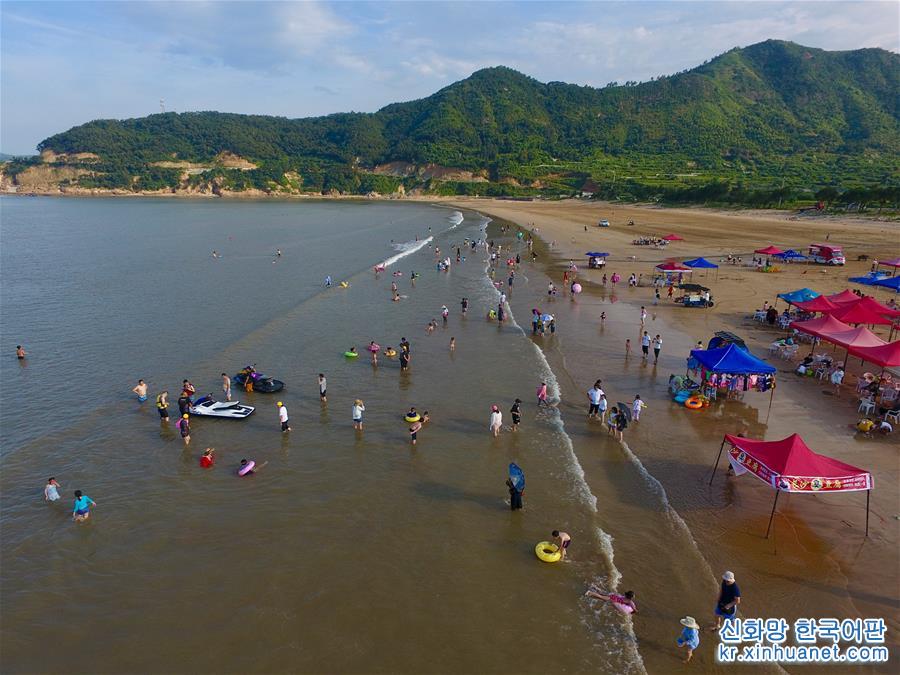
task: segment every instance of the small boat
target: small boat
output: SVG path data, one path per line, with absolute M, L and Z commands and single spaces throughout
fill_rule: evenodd
M 255 372 L 249 373 L 252 380 L 252 392 L 271 393 L 281 391 L 284 387 L 284 382 Z M 246 382 L 248 374 L 245 370 L 233 376 L 232 381 L 237 385 L 246 389 Z
M 200 399 L 198 402 L 189 408 L 190 415 L 215 417 L 233 419 L 240 419 L 248 416 L 256 409 L 251 406 L 242 405 L 238 402 L 218 402 L 207 399 Z

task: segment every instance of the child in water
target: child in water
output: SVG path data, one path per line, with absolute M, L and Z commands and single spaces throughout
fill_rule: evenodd
M 537 390 L 537 402 L 538 406 L 542 405 L 549 405 L 547 398 L 547 385 L 543 381 Z
M 679 647 L 687 649 L 687 654 L 684 663 L 688 663 L 691 660 L 693 652 L 699 645 L 699 633 L 700 627 L 693 617 L 687 616 L 680 620 L 681 625 L 684 626 L 681 634 L 676 641 Z
M 44 489 L 44 500 L 52 502 L 59 500 L 60 496 L 58 490 L 61 486 L 54 477 L 50 477 Z
M 591 585 L 585 595 L 586 596 L 610 602 L 614 604 L 618 610 L 629 613 L 637 613 L 637 609 L 633 599 L 635 594 L 630 590 L 626 591 L 623 595 L 612 593 L 608 593 L 600 592 L 595 585 Z M 631 608 L 629 612 L 621 608 Z

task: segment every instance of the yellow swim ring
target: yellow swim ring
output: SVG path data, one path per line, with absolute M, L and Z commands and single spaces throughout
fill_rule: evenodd
M 404 416 L 404 420 L 411 423 L 420 421 L 421 419 L 420 415 L 418 414 L 417 414 L 413 416 L 407 415 Z
M 392 358 L 397 356 L 397 351 L 393 349 L 389 349 L 384 352 L 384 353 L 386 357 Z
M 340 287 L 345 288 L 349 287 L 349 283 L 345 281 L 341 281 L 343 282 L 340 282 Z
M 535 548 L 536 555 L 542 562 L 553 563 L 560 561 L 561 556 L 558 545 L 545 541 L 538 543 Z
M 700 398 L 695 397 L 691 397 L 686 399 L 684 403 L 685 407 L 692 409 L 699 409 L 703 407 L 703 403 Z

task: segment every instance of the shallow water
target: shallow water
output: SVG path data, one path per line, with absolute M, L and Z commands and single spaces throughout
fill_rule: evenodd
M 3 358 L 0 409 L 2 428 L 2 654 L 6 672 L 479 672 L 544 671 L 550 659 L 560 671 L 641 671 L 630 622 L 578 599 L 589 581 L 613 584 L 617 576 L 603 522 L 557 410 L 536 411 L 531 400 L 539 379 L 554 380 L 541 354 L 513 322 L 501 327 L 483 318 L 497 295 L 486 279 L 483 250 L 443 273 L 435 270 L 433 250 L 479 236 L 487 221 L 471 213 L 456 226 L 448 210 L 422 205 L 374 203 L 309 203 L 3 198 L 0 345 L 24 344 L 30 355 L 25 365 Z M 236 394 L 258 410 L 245 421 L 194 418 L 191 447 L 185 449 L 171 425 L 160 424 L 151 397 L 165 387 L 174 400 L 183 377 L 219 396 L 219 372 L 233 373 L 248 362 L 288 383 L 282 394 Z M 404 335 L 412 341 L 412 369 L 401 374 L 396 361 L 347 360 L 340 354 L 353 344 L 361 352 L 370 339 L 394 347 Z M 571 564 L 540 564 L 532 549 L 556 527 L 574 535 Z M 506 413 L 516 395 L 525 401 L 522 430 L 493 440 L 486 429 L 492 402 Z M 528 477 L 524 512 L 509 513 L 504 482 L 509 461 L 519 462 Z M 73 489 L 81 489 L 98 503 L 90 522 L 75 526 L 68 517 Z M 431 411 L 431 420 L 412 449 L 402 414 L 410 404 Z M 256 476 L 238 480 L 233 471 L 243 456 L 268 463 Z M 61 504 L 44 504 L 40 491 L 51 474 L 63 485 Z M 367 407 L 363 434 L 352 430 L 349 406 L 359 396 Z M 425 325 L 445 304 L 451 309 L 449 323 L 426 336 Z M 129 391 L 140 376 L 150 384 L 151 402 L 140 405 Z M 294 431 L 280 434 L 276 400 L 285 401 Z M 217 449 L 216 468 L 204 472 L 196 463 L 207 445 Z M 318 402 L 318 372 L 328 376 L 328 406 Z M 349 288 L 322 288 L 326 274 L 349 282 Z M 402 254 L 385 273 L 375 277 L 371 266 Z M 405 299 L 389 301 L 393 270 Z M 468 318 L 459 316 L 460 297 L 471 299 Z M 411 269 L 423 275 L 411 285 Z

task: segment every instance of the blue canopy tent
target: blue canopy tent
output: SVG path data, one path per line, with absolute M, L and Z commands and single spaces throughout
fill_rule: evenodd
M 770 375 L 775 373 L 777 369 L 736 344 L 731 343 L 723 347 L 704 350 L 691 350 L 689 357 L 710 372 L 714 373 L 736 375 Z M 771 409 L 775 386 L 773 385 L 770 390 L 770 400 L 766 422 Z
M 870 272 L 865 275 L 858 277 L 852 277 L 847 280 L 853 283 L 870 286 L 873 285 L 877 285 L 879 281 L 892 278 L 882 273 Z
M 718 273 L 718 265 L 702 257 L 683 261 L 683 264 L 688 267 L 698 269 L 716 269 L 716 280 Z
M 894 277 L 885 278 L 875 281 L 872 285 L 880 287 L 883 287 L 894 290 L 895 292 L 900 293 L 900 276 L 892 276 Z
M 778 294 L 777 297 L 783 299 L 789 304 L 795 304 L 798 302 L 803 302 L 811 300 L 819 296 L 820 294 L 807 288 L 803 288 L 791 292 Z

